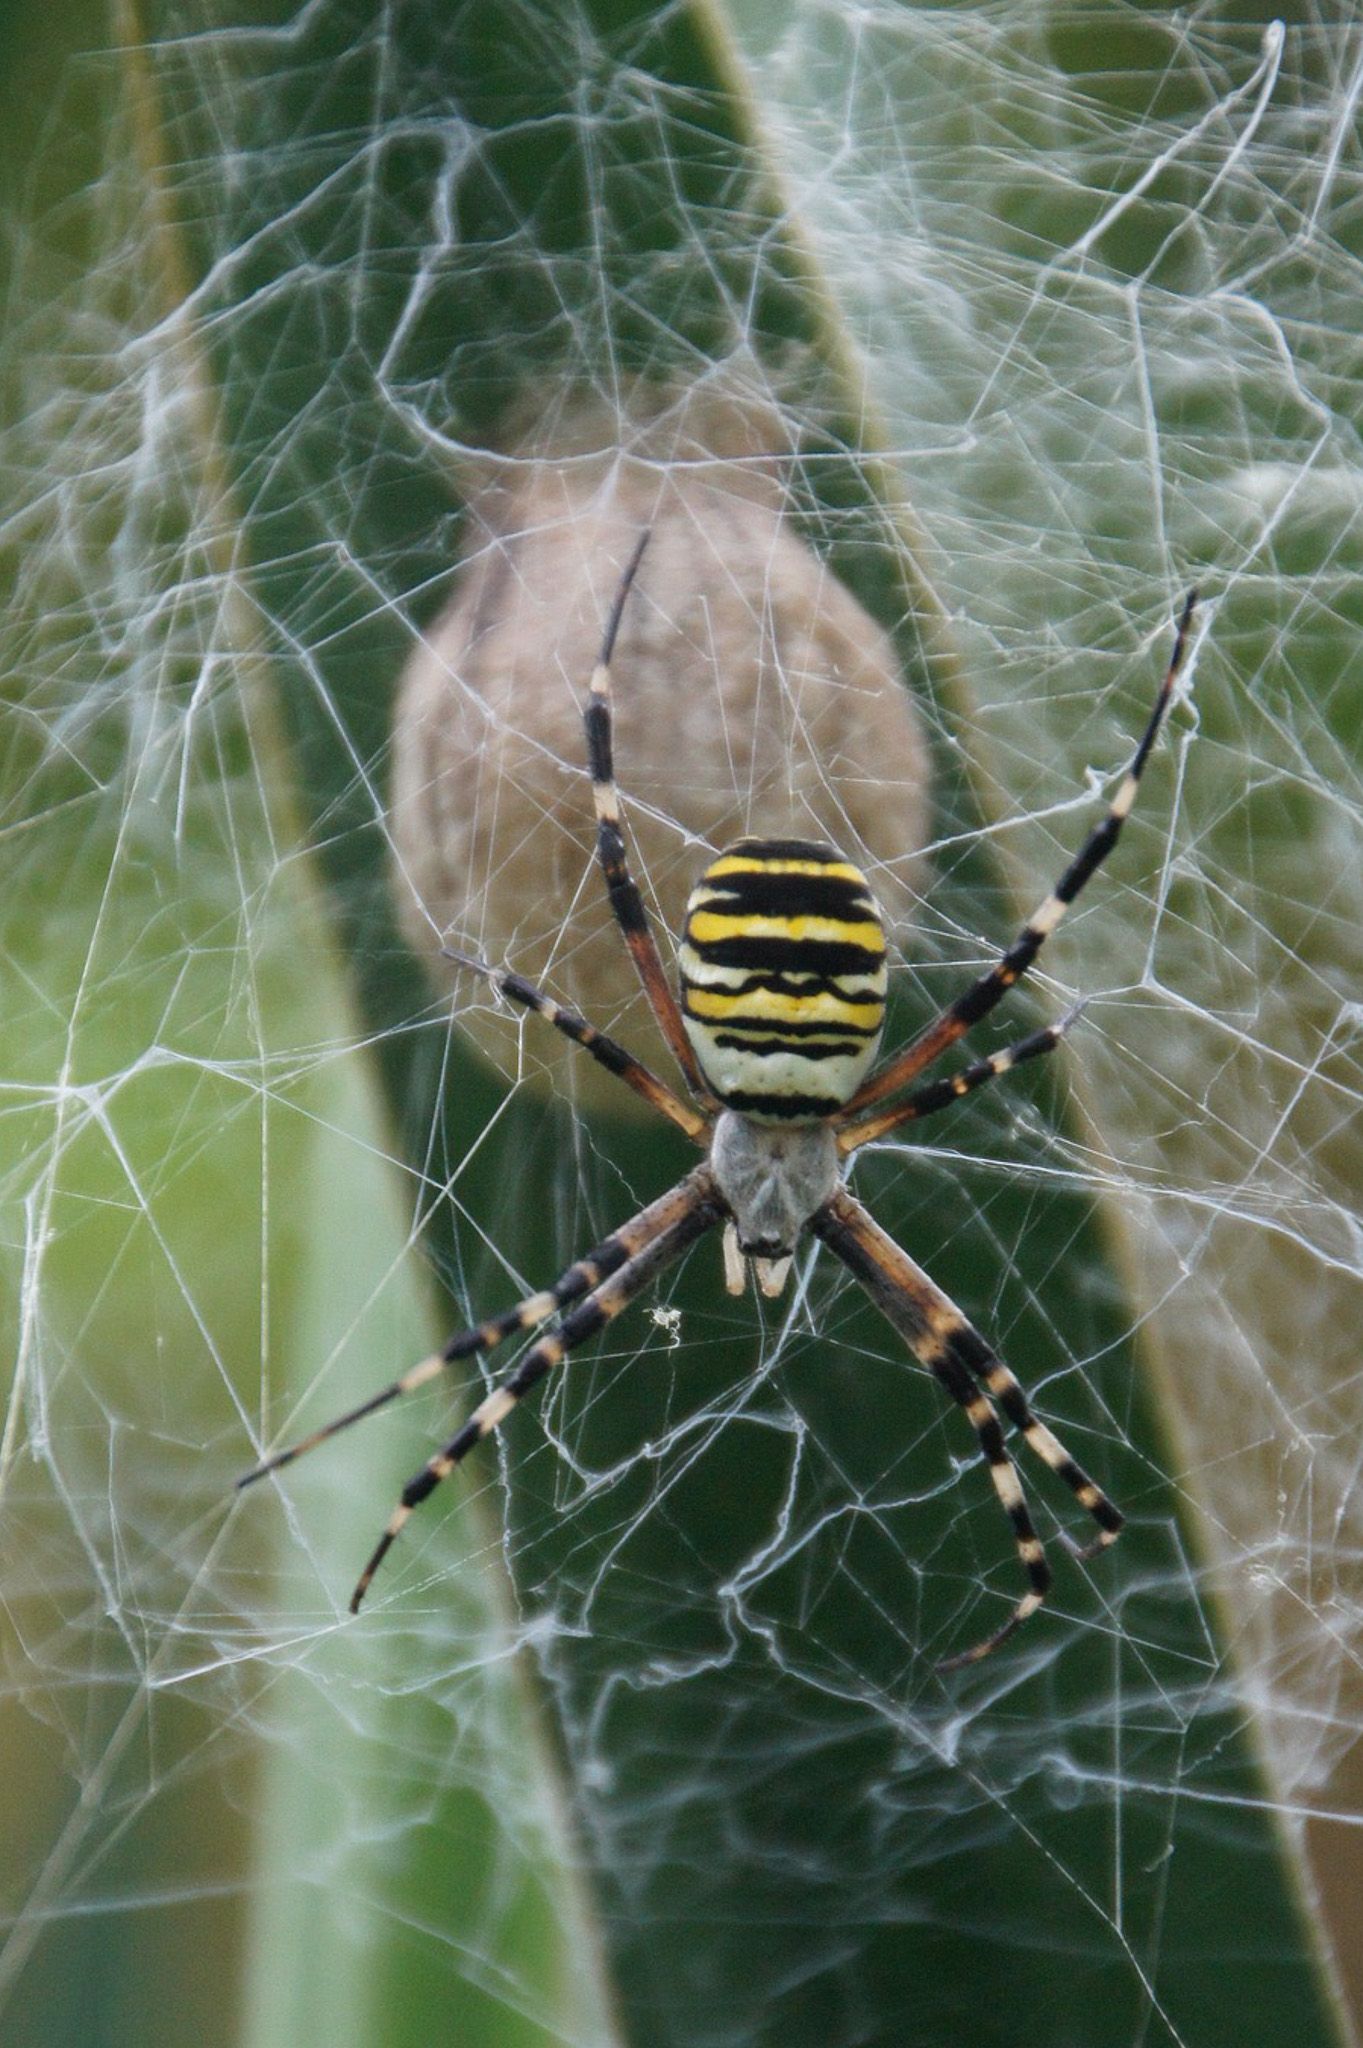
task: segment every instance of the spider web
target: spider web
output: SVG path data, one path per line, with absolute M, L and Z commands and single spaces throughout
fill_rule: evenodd
M 714 177 L 715 107 L 652 76 L 649 32 L 507 6 L 497 120 L 460 97 L 437 28 L 327 3 L 267 26 L 171 8 L 118 59 L 74 63 L 26 174 L 5 359 L 7 654 L 3 1054 L 5 1279 L 16 1368 L 1 1444 L 7 1774 L 26 1790 L 5 1851 L 10 1916 L 0 1975 L 23 2039 L 70 2038 L 75 1983 L 170 1986 L 186 2040 L 401 2039 L 443 2000 L 475 2040 L 889 2039 L 869 1957 L 920 1919 L 927 1963 L 944 1970 L 952 1932 L 1007 1989 L 1050 2000 L 1059 2039 L 1095 2040 L 1055 1958 L 1077 1956 L 1128 2041 L 1213 2042 L 1178 1987 L 1184 1814 L 1232 1861 L 1264 1816 L 1298 1842 L 1346 1961 L 1359 1771 L 1359 874 L 1358 30 L 1321 14 L 1273 28 L 1207 8 L 1159 22 L 1123 9 L 734 7 L 729 22 L 760 112 L 769 190 Z M 1000 1347 L 1052 1423 L 1132 1514 L 1131 1539 L 1087 1573 L 1062 1555 L 1071 1502 L 1021 1467 L 1058 1570 L 1055 1598 L 1014 1647 L 946 1689 L 930 1663 L 992 1627 L 1017 1589 L 1011 1543 L 962 1426 L 826 1257 L 803 1257 L 781 1302 L 729 1301 L 708 1244 L 411 1522 L 354 1629 L 344 1602 L 398 1489 L 467 1400 L 408 1402 L 232 1506 L 236 1474 L 430 1350 L 432 1329 L 529 1292 L 663 1188 L 689 1155 L 553 1069 L 579 1113 L 553 1105 L 536 1024 L 499 1025 L 486 991 L 422 974 L 393 888 L 392 721 L 397 675 L 449 602 L 451 565 L 537 560 L 588 506 L 629 508 L 626 444 L 658 493 L 693 473 L 740 530 L 775 503 L 820 579 L 843 568 L 901 651 L 932 759 L 927 853 L 877 854 L 870 818 L 902 818 L 913 775 L 887 763 L 888 798 L 822 760 L 818 799 L 913 915 L 897 921 L 899 1034 L 952 995 L 1055 878 L 1127 757 L 1190 580 L 1205 588 L 1192 689 L 1176 707 L 1123 844 L 1049 948 L 1015 1030 L 1089 998 L 1061 1075 L 1018 1078 L 857 1166 L 857 1191 Z M 539 893 L 541 819 L 511 774 L 457 941 L 573 985 L 603 920 L 589 856 L 568 850 Z M 564 251 L 534 152 L 566 125 L 586 191 L 649 136 L 694 242 L 627 235 Z M 632 782 L 623 642 L 618 773 L 654 906 L 700 865 L 692 751 Z M 732 711 L 709 721 L 741 812 L 809 721 L 792 672 L 767 668 L 769 756 L 736 754 Z M 839 341 L 799 333 L 763 300 L 767 207 L 797 239 Z M 700 392 L 780 445 L 772 468 L 658 439 Z M 448 343 L 449 292 L 511 307 L 500 347 L 540 381 L 507 428 L 505 363 L 484 339 Z M 760 641 L 784 604 L 768 527 L 728 580 Z M 575 498 L 526 510 L 525 479 L 566 450 Z M 577 85 L 552 116 L 525 83 L 548 47 Z M 190 1965 L 207 1942 L 243 1958 L 229 1988 Z M 505 202 L 502 238 L 469 233 L 476 191 Z M 555 732 L 539 748 L 567 789 L 579 764 Z M 647 1047 L 617 995 L 596 1020 Z M 1224 1761 L 1234 1743 L 1265 1758 L 1263 1783 Z M 834 356 L 843 411 L 811 365 Z

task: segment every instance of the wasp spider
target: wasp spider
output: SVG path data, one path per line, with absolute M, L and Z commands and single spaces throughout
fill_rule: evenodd
M 692 1098 L 686 1101 L 615 1041 L 514 973 L 451 955 L 484 975 L 503 996 L 546 1019 L 691 1138 L 706 1155 L 677 1185 L 567 1268 L 550 1288 L 467 1330 L 355 1408 L 258 1465 L 237 1484 L 249 1484 L 383 1405 L 439 1376 L 448 1365 L 558 1318 L 408 1484 L 357 1584 L 349 1606 L 356 1612 L 380 1564 L 411 1513 L 536 1384 L 601 1329 L 711 1226 L 722 1226 L 726 1286 L 740 1294 L 749 1264 L 767 1296 L 781 1292 L 800 1234 L 807 1228 L 842 1261 L 971 1424 L 1014 1538 L 1027 1588 L 998 1629 L 937 1667 L 947 1670 L 985 1658 L 1044 1602 L 1052 1575 L 1007 1447 L 999 1410 L 1091 1516 L 1098 1534 L 1074 1554 L 1085 1559 L 1116 1540 L 1124 1517 L 1034 1412 L 1018 1380 L 953 1303 L 873 1219 L 844 1184 L 844 1161 L 900 1124 L 932 1114 L 1058 1044 L 1073 1014 L 939 1080 L 914 1085 L 924 1070 L 994 1008 L 1028 969 L 1076 896 L 1116 843 L 1184 662 L 1196 592 L 1184 601 L 1168 666 L 1139 746 L 1106 814 L 1010 946 L 905 1048 L 873 1067 L 884 1018 L 887 976 L 885 932 L 864 876 L 829 846 L 791 840 L 741 839 L 712 862 L 690 896 L 680 954 L 680 1005 L 673 995 L 626 852 L 612 762 L 611 658 L 621 615 L 648 536 L 644 533 L 626 567 L 611 609 L 585 712 L 586 747 L 593 785 L 599 860 L 613 912 L 654 1014 Z

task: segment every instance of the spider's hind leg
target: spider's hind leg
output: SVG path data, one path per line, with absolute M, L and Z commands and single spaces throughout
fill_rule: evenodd
M 1051 1574 L 994 1403 L 1022 1433 L 1035 1454 L 1062 1478 L 1099 1525 L 1100 1535 L 1084 1556 L 1113 1542 L 1124 1523 L 1121 1514 L 1033 1412 L 1018 1381 L 954 1305 L 843 1187 L 811 1218 L 811 1228 L 856 1276 L 872 1299 L 971 1422 L 998 1498 L 1008 1517 L 1028 1587 L 1000 1629 L 937 1667 L 946 1671 L 984 1658 L 1041 1606 L 1051 1585 Z
M 1115 1542 L 1124 1525 L 1124 1516 L 1047 1427 L 1036 1416 L 1017 1377 L 972 1331 L 968 1332 L 980 1347 L 980 1361 L 967 1357 L 967 1363 L 1034 1452 L 1065 1483 L 1098 1526 L 1098 1535 L 1083 1546 L 1066 1537 L 1062 1537 L 1075 1559 L 1088 1560 Z
M 590 1293 L 644 1251 L 654 1238 L 676 1220 L 679 1190 L 674 1188 L 567 1267 L 550 1288 L 531 1294 L 506 1311 L 457 1332 L 441 1351 L 430 1355 L 355 1406 L 263 1460 L 235 1482 L 239 1490 L 280 1469 L 358 1421 L 437 1378 L 451 1366 L 480 1352 L 487 1352 L 518 1332 L 527 1332 Z
M 376 1571 L 411 1514 L 477 1445 L 492 1433 L 525 1395 L 576 1348 L 601 1330 L 724 1212 L 709 1169 L 702 1164 L 616 1236 L 623 1241 L 627 1235 L 635 1247 L 630 1257 L 568 1309 L 557 1328 L 539 1337 L 512 1372 L 486 1395 L 455 1435 L 409 1480 L 355 1587 L 349 1607 L 356 1614 Z

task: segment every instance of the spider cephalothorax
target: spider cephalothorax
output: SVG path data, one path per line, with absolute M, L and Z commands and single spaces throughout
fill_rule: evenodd
M 549 1021 L 703 1148 L 706 1156 L 682 1181 L 564 1271 L 552 1287 L 465 1331 L 354 1409 L 256 1466 L 239 1484 L 256 1480 L 378 1407 L 434 1378 L 454 1362 L 558 1317 L 407 1486 L 355 1588 L 350 1609 L 356 1611 L 382 1559 L 413 1510 L 552 1368 L 614 1317 L 708 1228 L 723 1226 L 726 1284 L 740 1293 L 750 1262 L 765 1293 L 779 1293 L 801 1234 L 808 1230 L 840 1258 L 970 1422 L 1013 1533 L 1027 1588 L 998 1629 L 938 1669 L 979 1661 L 1041 1605 L 1052 1577 L 1004 1437 L 999 1410 L 1092 1517 L 1098 1533 L 1080 1558 L 1113 1542 L 1123 1516 L 1034 1413 L 1020 1383 L 958 1309 L 845 1188 L 843 1160 L 897 1125 L 932 1114 L 1061 1041 L 1069 1016 L 933 1083 L 917 1078 L 1008 994 L 1118 838 L 1185 658 L 1196 593 L 1185 598 L 1168 666 L 1138 748 L 1108 809 L 1052 891 L 997 960 L 899 1052 L 873 1067 L 885 1016 L 886 946 L 880 918 L 863 874 L 832 848 L 802 841 L 740 840 L 709 865 L 690 897 L 680 952 L 681 1005 L 674 997 L 627 859 L 612 765 L 610 664 L 621 615 L 647 540 L 643 534 L 618 584 L 584 717 L 597 823 L 597 850 L 611 905 L 653 1012 L 689 1088 L 689 1103 L 615 1041 L 517 975 L 453 953 L 510 999 Z

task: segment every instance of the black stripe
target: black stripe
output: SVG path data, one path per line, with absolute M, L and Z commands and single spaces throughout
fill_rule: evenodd
M 803 970 L 830 977 L 871 974 L 881 968 L 885 954 L 851 943 L 805 939 L 797 940 L 737 935 L 733 938 L 698 943 L 688 927 L 687 940 L 704 964 L 756 972 L 767 971 L 793 973 Z
M 934 1113 L 961 1099 L 968 1090 L 955 1086 L 952 1080 L 948 1079 L 925 1085 L 913 1093 L 912 1099 L 914 1114 L 919 1117 Z
M 1095 830 L 1056 886 L 1053 893 L 1067 905 L 1072 902 L 1095 869 L 1101 863 L 1117 840 L 1124 820 L 1115 813 L 1110 812 L 1105 820 Z
M 598 856 L 605 878 L 610 902 L 617 920 L 626 936 L 648 932 L 647 918 L 639 891 L 629 874 L 623 836 L 619 824 L 611 819 L 598 822 L 597 844 Z
M 767 1094 L 752 1090 L 734 1090 L 721 1094 L 726 1106 L 742 1113 L 763 1115 L 775 1118 L 821 1118 L 839 1105 L 839 1098 L 801 1094 L 777 1093 Z
M 843 1001 L 884 1003 L 883 995 L 879 989 L 849 991 L 845 984 L 850 979 L 867 979 L 871 976 L 854 977 L 819 974 L 797 975 L 771 971 L 744 974 L 741 979 L 713 985 L 683 974 L 685 988 L 738 999 L 760 989 L 798 1000 L 821 994 L 829 994 Z
M 967 1412 L 983 1452 L 990 1465 L 1004 1467 L 1012 1465 L 998 1417 L 991 1413 L 982 1420 L 977 1420 Z M 1008 1511 L 1011 1516 L 1017 1511 L 1011 1507 Z M 1026 1529 L 1030 1534 L 1030 1523 Z
M 584 710 L 584 724 L 590 770 L 594 783 L 607 786 L 613 782 L 611 739 L 611 716 L 608 703 L 594 694 Z
M 825 843 L 796 840 L 772 840 L 756 838 L 743 838 L 729 846 L 719 858 L 737 856 L 760 859 L 797 859 L 825 865 L 847 865 L 846 857 Z
M 776 1035 L 740 1035 L 727 1033 L 714 1033 L 714 1043 L 720 1048 L 747 1053 L 759 1058 L 777 1054 L 787 1054 L 814 1061 L 837 1057 L 858 1058 L 864 1051 L 865 1046 L 854 1041 L 843 1041 L 820 1044 L 811 1043 L 807 1040 L 795 1041 Z
M 410 1510 L 421 1504 L 440 1482 L 440 1474 L 431 1469 L 429 1463 L 406 1484 L 400 1496 L 400 1505 Z M 459 1461 L 480 1441 L 481 1432 L 470 1419 L 447 1449 L 446 1454 Z
M 1028 929 L 1015 941 L 998 963 L 951 1005 L 948 1014 L 966 1028 L 978 1021 L 995 1007 L 1001 996 L 1025 971 L 1040 949 L 1044 936 Z
M 702 877 L 699 887 L 728 900 L 698 904 L 695 910 L 725 915 L 826 916 L 864 920 L 876 918 L 875 906 L 863 883 L 836 876 L 814 876 L 771 873 L 741 873 Z
M 870 1026 L 861 1026 L 834 1019 L 822 1021 L 763 1017 L 736 1011 L 721 1018 L 707 1017 L 684 1004 L 684 1013 L 721 1044 L 725 1042 L 722 1033 L 740 1031 L 768 1038 L 827 1038 L 834 1036 L 865 1040 L 875 1038 L 883 1027 L 880 1022 Z
M 944 1334 L 944 1345 L 958 1363 L 982 1381 L 984 1374 L 1001 1364 L 997 1355 L 974 1328 L 964 1320 Z

